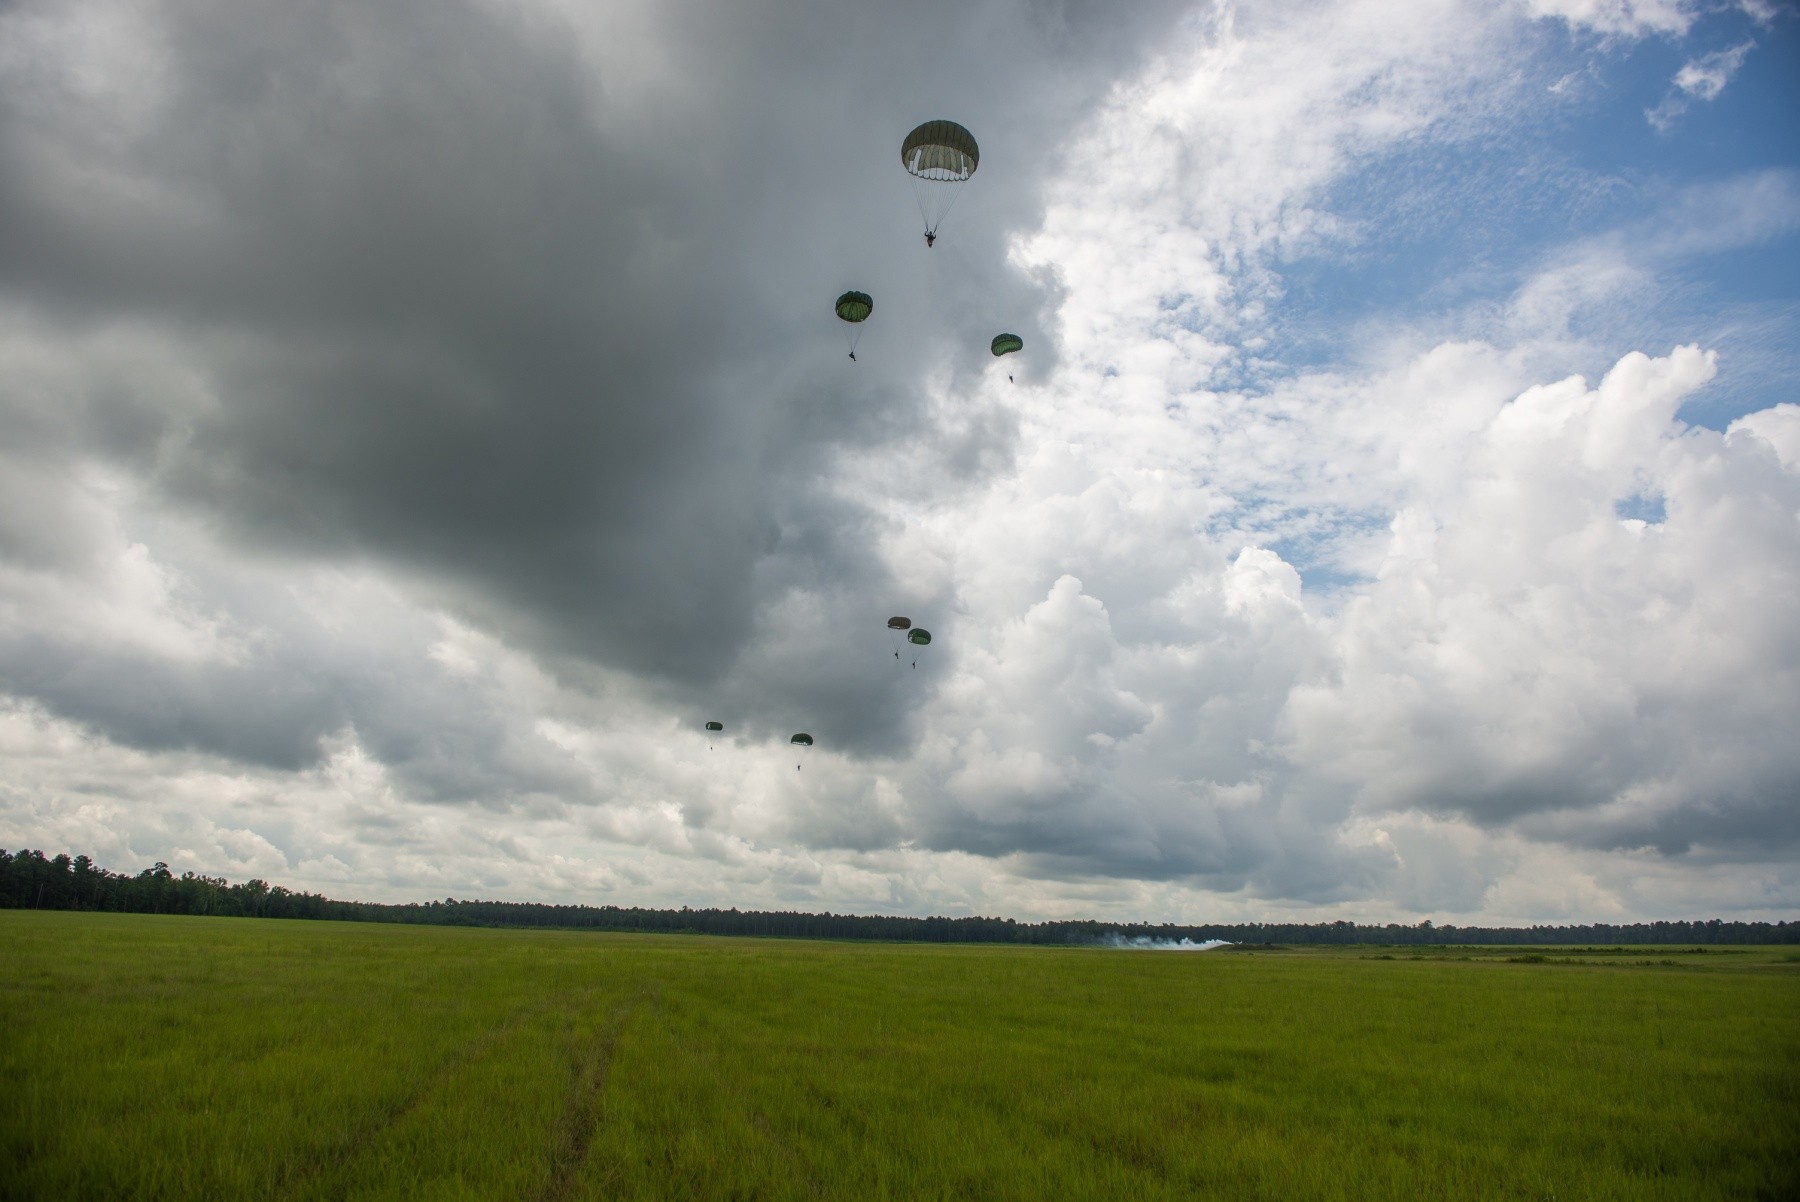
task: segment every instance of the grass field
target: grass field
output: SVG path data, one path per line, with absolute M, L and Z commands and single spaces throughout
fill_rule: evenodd
M 1800 954 L 1793 950 L 1310 949 L 1197 953 L 804 942 L 0 911 L 0 1196 L 36 1199 L 1199 1198 L 1766 1199 L 1800 1197 Z

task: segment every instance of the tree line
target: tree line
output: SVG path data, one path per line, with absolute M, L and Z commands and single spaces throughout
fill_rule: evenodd
M 100 868 L 87 856 L 0 849 L 0 908 L 41 909 L 355 921 L 491 927 L 576 928 L 597 930 L 885 941 L 1086 945 L 1120 938 L 1177 941 L 1224 940 L 1239 944 L 1519 945 L 1524 944 L 1800 944 L 1800 922 L 1657 921 L 1648 923 L 1539 925 L 1524 928 L 1352 923 L 1346 920 L 1322 923 L 1124 924 L 1089 920 L 1029 922 L 983 917 L 915 917 L 678 908 L 669 909 L 453 899 L 395 904 L 342 901 L 253 879 L 238 883 L 187 871 L 176 877 L 164 862 L 133 875 Z

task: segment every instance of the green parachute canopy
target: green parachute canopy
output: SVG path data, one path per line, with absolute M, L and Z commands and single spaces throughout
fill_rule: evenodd
M 805 746 L 811 747 L 814 742 L 813 738 L 810 734 L 804 733 L 796 733 L 790 738 L 790 743 L 794 745 Z
M 932 642 L 932 637 L 929 631 L 922 628 L 915 628 L 908 633 L 907 638 L 909 642 L 921 646 L 928 645 Z
M 709 721 L 705 723 L 705 730 L 715 732 L 724 730 L 722 723 L 715 721 Z
M 954 121 L 934 120 L 919 125 L 902 141 L 901 160 L 912 181 L 928 247 L 935 243 L 937 228 L 960 194 L 961 187 L 975 172 L 979 162 L 979 148 L 968 130 Z
M 901 147 L 901 159 L 906 170 L 916 177 L 934 182 L 963 182 L 975 173 L 979 160 L 979 147 L 970 132 L 959 124 L 946 120 L 933 120 L 922 123 L 906 136 Z
M 841 320 L 851 323 L 861 323 L 869 317 L 872 311 L 872 299 L 868 294 L 856 291 L 847 291 L 839 297 L 835 303 L 835 313 Z
M 1018 335 L 1009 333 L 1003 333 L 998 335 L 992 340 L 991 347 L 992 354 L 997 357 L 1020 351 L 1023 345 L 1022 339 Z
M 909 618 L 902 616 L 894 616 L 887 620 L 887 627 L 892 630 L 903 631 L 909 629 L 912 624 Z
M 856 291 L 847 291 L 838 298 L 834 306 L 836 315 L 846 324 L 843 328 L 851 361 L 857 358 L 855 353 L 862 333 L 861 324 L 871 315 L 873 306 L 872 299 L 868 294 Z

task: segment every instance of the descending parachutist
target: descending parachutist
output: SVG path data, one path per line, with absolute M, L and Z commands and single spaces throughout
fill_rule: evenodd
M 1008 378 L 1010 383 L 1014 383 L 1014 377 L 1009 374 Z
M 848 356 L 853 363 L 857 358 L 855 352 L 860 335 L 861 324 L 867 320 L 873 309 L 873 300 L 868 294 L 852 290 L 844 293 L 838 297 L 834 305 L 835 314 L 844 325 Z
M 962 186 L 976 171 L 979 161 L 979 148 L 972 134 L 954 121 L 928 120 L 912 130 L 901 143 L 900 154 L 903 168 L 914 180 L 913 189 L 928 249 L 935 244 L 937 228 L 955 202 Z

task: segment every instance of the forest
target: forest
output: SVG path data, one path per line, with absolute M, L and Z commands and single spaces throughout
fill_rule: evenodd
M 453 899 L 395 904 L 338 900 L 254 879 L 239 883 L 186 871 L 177 877 L 162 861 L 134 875 L 99 868 L 89 856 L 0 849 L 0 908 L 198 915 L 491 927 L 553 928 L 903 942 L 1088 945 L 1141 940 L 1159 942 L 1222 940 L 1241 945 L 1695 944 L 1742 945 L 1800 943 L 1800 921 L 1754 922 L 1704 920 L 1542 925 L 1520 928 L 1419 924 L 1297 923 L 1125 924 L 1092 920 L 1029 922 L 987 917 L 908 917 L 681 907 L 677 909 Z

